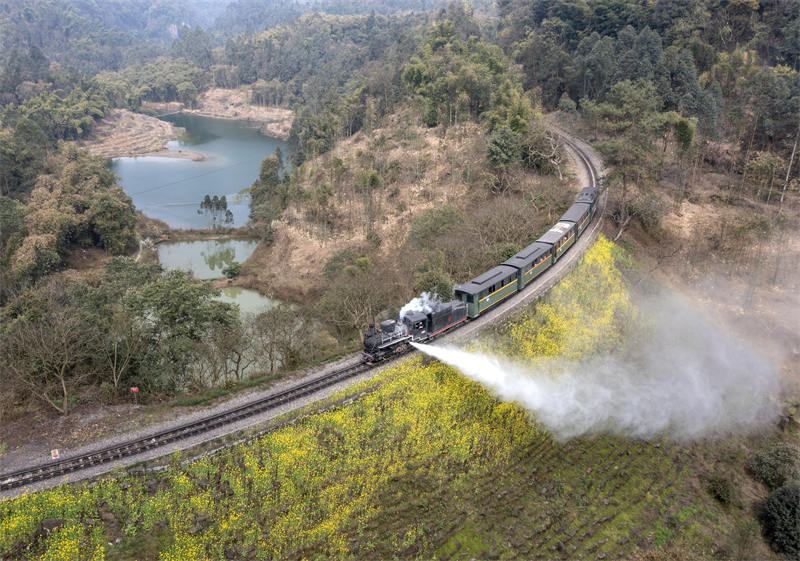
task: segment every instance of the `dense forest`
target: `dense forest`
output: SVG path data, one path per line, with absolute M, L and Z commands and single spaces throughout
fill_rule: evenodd
M 399 115 L 444 137 L 469 125 L 482 142 L 476 171 L 460 171 L 473 199 L 511 211 L 517 200 L 555 212 L 558 196 L 524 193 L 517 186 L 524 175 L 561 176 L 564 167 L 542 115 L 553 111 L 579 120 L 611 166 L 608 182 L 618 186 L 610 206 L 619 236 L 634 225 L 653 230 L 666 212 L 663 198 L 652 188 L 669 173 L 676 173 L 678 188 L 687 189 L 691 171 L 705 165 L 720 168 L 761 202 L 778 207 L 797 184 L 797 167 L 789 167 L 798 136 L 800 105 L 800 6 L 792 1 L 706 0 L 661 1 L 627 0 L 514 0 L 498 2 L 496 13 L 489 5 L 368 2 L 275 3 L 267 0 L 241 0 L 222 4 L 198 2 L 39 0 L 32 3 L 0 3 L 0 265 L 4 368 L 23 386 L 36 371 L 44 378 L 35 383 L 42 401 L 65 413 L 76 388 L 109 387 L 110 400 L 126 376 L 147 380 L 146 388 L 159 397 L 242 377 L 243 366 L 205 365 L 188 380 L 187 367 L 211 355 L 207 345 L 243 361 L 243 341 L 274 326 L 243 326 L 224 306 L 210 305 L 214 291 L 187 278 L 115 259 L 92 278 L 63 277 L 69 255 L 84 248 L 99 248 L 110 256 L 131 256 L 138 244 L 135 209 L 103 161 L 82 152 L 69 142 L 87 136 L 110 109 L 142 110 L 144 102 L 179 101 L 189 108 L 209 87 L 247 88 L 253 103 L 294 109 L 291 162 L 278 155 L 267 157 L 250 191 L 252 231 L 268 242 L 274 234 L 273 223 L 288 212 L 300 213 L 329 233 L 341 222 L 329 202 L 338 195 L 364 201 L 370 245 L 341 251 L 323 272 L 330 291 L 297 317 L 292 333 L 319 319 L 351 317 L 333 333 L 345 347 L 376 313 L 399 305 L 410 290 L 430 289 L 445 297 L 454 282 L 520 247 L 520 233 L 501 229 L 492 217 L 475 218 L 470 236 L 455 235 L 451 226 L 464 220 L 463 210 L 449 205 L 414 218 L 406 249 L 413 279 L 402 291 L 356 296 L 365 308 L 353 311 L 336 308 L 349 287 L 387 275 L 403 276 L 380 257 L 381 240 L 374 231 L 376 201 L 388 200 L 401 184 L 402 164 L 380 159 L 391 139 L 380 136 L 353 167 L 328 155 L 341 141 L 379 128 Z M 92 326 L 113 325 L 121 335 L 95 342 L 102 350 L 24 363 L 30 328 L 48 314 L 64 314 Z M 164 289 L 188 291 L 197 320 L 181 330 L 153 311 Z M 109 386 L 102 357 L 129 353 Z M 465 244 L 481 244 L 483 257 L 462 259 Z M 144 286 L 135 296 L 119 297 L 133 286 Z M 294 356 L 297 350 L 287 343 L 281 353 Z M 13 409 L 20 392 L 0 412 Z

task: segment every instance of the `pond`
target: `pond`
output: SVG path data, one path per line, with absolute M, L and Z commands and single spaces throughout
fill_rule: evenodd
M 168 242 L 159 244 L 157 248 L 159 261 L 164 268 L 171 269 L 177 268 L 191 271 L 196 278 L 203 279 L 211 279 L 223 277 L 222 269 L 234 262 L 242 263 L 252 254 L 258 244 L 258 240 L 248 239 L 233 239 L 231 240 L 208 240 L 185 242 Z
M 181 269 L 189 271 L 198 279 L 214 279 L 223 277 L 222 269 L 233 262 L 243 263 L 252 253 L 258 244 L 258 240 L 248 239 L 206 240 L 186 242 L 168 242 L 157 245 L 159 261 L 165 269 Z M 224 287 L 218 299 L 224 302 L 239 304 L 241 314 L 256 314 L 279 304 L 279 300 L 267 297 L 254 290 L 237 287 Z
M 241 314 L 257 314 L 278 305 L 279 301 L 262 295 L 254 290 L 237 287 L 226 287 L 221 289 L 223 293 L 218 299 L 224 302 L 239 304 Z
M 210 228 L 214 220 L 209 212 L 201 211 L 200 204 L 206 195 L 225 196 L 233 217 L 231 226 L 238 227 L 246 223 L 249 215 L 248 198 L 237 195 L 241 190 L 249 187 L 258 176 L 262 158 L 272 154 L 279 146 L 286 160 L 288 153 L 287 142 L 261 135 L 253 123 L 201 117 L 184 113 L 162 117 L 187 131 L 180 140 L 169 143 L 169 148 L 201 152 L 207 157 L 202 161 L 163 157 L 127 157 L 113 159 L 113 171 L 120 177 L 120 184 L 132 199 L 135 206 L 149 217 L 162 220 L 174 228 Z

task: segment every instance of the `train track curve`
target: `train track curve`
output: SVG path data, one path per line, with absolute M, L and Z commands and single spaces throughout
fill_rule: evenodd
M 164 448 L 167 454 L 166 445 L 195 437 L 298 401 L 360 375 L 376 367 L 362 360 L 333 370 L 317 378 L 301 382 L 288 388 L 218 413 L 124 442 L 57 460 L 39 464 L 0 475 L 0 497 L 9 496 L 9 491 L 20 490 L 29 486 L 106 464 L 109 472 L 113 467 L 112 463 L 127 458 L 137 461 L 136 457 L 158 448 Z M 522 303 L 542 295 L 561 279 L 578 260 L 597 235 L 605 206 L 606 195 L 605 191 L 601 196 L 594 226 L 578 240 L 582 245 L 581 249 L 573 248 L 568 259 L 560 259 L 561 267 L 547 272 L 536 286 L 516 295 L 493 311 L 443 338 L 443 342 L 454 342 L 470 336 L 490 323 L 496 322 Z M 585 173 L 584 183 L 599 186 L 601 175 L 590 148 L 554 125 L 553 130 L 559 135 Z M 91 473 L 95 476 L 101 473 Z

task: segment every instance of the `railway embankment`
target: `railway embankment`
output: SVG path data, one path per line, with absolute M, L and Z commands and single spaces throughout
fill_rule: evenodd
M 199 410 L 189 415 L 176 417 L 163 423 L 151 424 L 149 429 L 141 429 L 128 434 L 118 433 L 114 436 L 82 446 L 80 451 L 64 451 L 72 456 L 102 448 L 109 448 L 157 432 L 195 420 L 201 420 L 211 414 L 216 414 L 270 394 L 295 383 L 301 383 L 330 371 L 335 365 L 328 365 L 320 369 L 308 369 L 300 379 L 285 380 L 266 391 L 252 392 L 246 395 L 239 395 L 218 405 L 211 410 Z M 190 448 L 209 438 L 216 438 L 239 431 L 249 426 L 260 423 L 279 414 L 321 398 L 352 383 L 345 381 L 321 392 L 303 398 L 292 406 L 282 406 L 277 410 L 254 416 L 230 425 L 215 428 L 212 433 L 195 435 L 169 445 L 149 450 L 145 454 L 115 461 L 107 465 L 98 466 L 66 476 L 71 481 L 93 476 L 113 468 L 120 467 L 149 458 L 171 453 L 177 448 L 184 449 Z M 499 319 L 521 304 L 542 295 L 571 269 L 598 233 L 606 197 L 605 193 L 601 198 L 595 222 L 584 235 L 574 249 L 543 277 L 540 284 L 507 301 L 488 314 L 464 329 L 460 337 L 466 336 Z M 601 168 L 599 158 L 588 146 L 568 137 L 568 150 L 576 171 L 577 187 L 598 181 Z M 29 465 L 41 463 L 42 451 L 27 450 L 15 454 L 13 460 L 4 458 L 2 471 L 6 473 Z M 56 484 L 61 480 L 50 480 L 37 484 L 37 488 L 44 488 Z M 343 365 L 358 360 L 357 355 L 343 359 Z M 356 381 L 370 374 L 364 374 L 351 379 Z

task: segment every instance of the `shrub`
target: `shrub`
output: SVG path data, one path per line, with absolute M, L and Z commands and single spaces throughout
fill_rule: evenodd
M 736 495 L 735 487 L 729 476 L 725 474 L 715 474 L 709 478 L 707 487 L 709 494 L 722 504 L 728 506 L 735 502 Z
M 423 212 L 413 219 L 408 236 L 409 239 L 420 247 L 424 248 L 432 246 L 434 241 L 437 237 L 447 233 L 465 221 L 463 213 L 456 207 L 451 205 L 442 205 L 442 206 L 429 209 Z
M 325 279 L 329 281 L 336 277 L 347 265 L 352 265 L 356 259 L 356 254 L 352 249 L 344 248 L 345 249 L 338 250 L 325 264 L 322 271 Z
M 784 554 L 793 559 L 797 559 L 800 554 L 800 484 L 793 483 L 775 489 L 769 496 L 764 504 L 764 527 L 766 535 L 770 540 L 775 551 Z
M 226 277 L 231 279 L 237 277 L 241 273 L 242 265 L 238 262 L 234 261 L 222 269 L 222 272 Z
M 730 555 L 733 559 L 752 559 L 754 556 L 754 550 L 757 544 L 760 540 L 760 530 L 756 521 L 749 519 L 739 521 L 730 537 L 729 543 Z
M 568 94 L 564 93 L 559 101 L 558 106 L 558 110 L 564 113 L 575 113 L 577 109 L 577 103 L 569 97 Z
M 516 254 L 521 251 L 522 248 L 517 244 L 513 243 L 500 243 L 502 244 L 497 244 L 493 247 L 494 261 L 498 262 L 502 262 L 512 257 Z
M 800 479 L 800 470 L 797 463 L 800 462 L 800 451 L 796 448 L 787 444 L 778 442 L 762 449 L 756 453 L 750 464 L 750 468 L 755 478 L 765 484 L 771 489 L 775 489 L 791 480 Z

